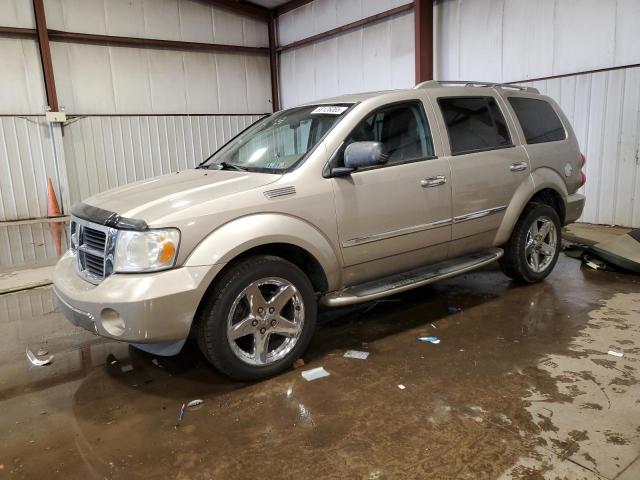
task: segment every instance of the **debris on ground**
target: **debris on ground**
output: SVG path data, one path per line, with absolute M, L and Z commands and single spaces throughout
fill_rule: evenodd
M 451 314 L 455 313 L 462 312 L 462 308 L 453 306 L 449 306 L 447 309 L 448 313 Z
M 134 370 L 133 365 L 129 364 L 126 365 L 123 365 L 121 368 L 121 372 L 124 373 Z
M 432 323 L 431 322 L 431 327 L 435 329 L 438 328 Z
M 301 358 L 299 358 L 294 361 L 293 366 L 294 369 L 304 366 L 305 363 L 303 359 Z
M 311 381 L 325 377 L 329 376 L 331 374 L 322 367 L 318 367 L 313 369 L 301 372 L 302 377 L 307 381 Z
M 153 358 L 151 362 L 156 366 L 160 368 L 164 368 L 159 362 L 156 358 Z
M 398 384 L 398 388 L 402 390 L 406 389 L 406 386 L 402 384 Z
M 607 353 L 610 355 L 618 357 L 623 357 L 624 355 L 624 353 L 622 352 L 618 352 L 613 350 L 609 350 Z
M 40 357 L 45 356 L 49 353 L 48 351 L 44 349 L 41 349 L 36 352 L 36 355 Z
M 608 269 L 606 263 L 598 259 L 594 258 L 591 257 L 587 255 L 583 255 L 582 259 L 586 266 L 594 270 L 604 270 Z
M 43 366 L 51 364 L 53 360 L 54 356 L 52 355 L 46 359 L 40 359 L 35 356 L 31 350 L 30 351 L 28 347 L 26 349 L 26 355 L 31 364 L 35 366 Z
M 343 356 L 347 358 L 353 358 L 357 359 L 366 360 L 369 355 L 370 352 L 361 351 L 353 350 L 347 350 Z
M 184 417 L 186 405 L 186 403 L 183 403 L 180 408 L 179 411 L 177 423 L 175 426 L 178 427 Z
M 196 399 L 189 402 L 188 403 L 186 407 L 189 409 L 196 409 L 196 407 L 200 407 L 204 402 L 204 400 L 200 399 Z
M 441 340 L 434 336 L 426 336 L 424 337 L 417 337 L 417 339 L 416 340 L 420 342 L 428 342 L 434 344 L 439 344 Z

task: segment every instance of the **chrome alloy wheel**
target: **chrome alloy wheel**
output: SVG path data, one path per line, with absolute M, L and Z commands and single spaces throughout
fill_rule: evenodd
M 227 338 L 232 351 L 242 361 L 251 365 L 269 365 L 283 358 L 292 351 L 302 333 L 304 321 L 304 302 L 301 294 L 291 282 L 282 278 L 270 277 L 255 281 L 242 290 L 233 303 L 227 318 Z
M 525 255 L 527 263 L 534 272 L 540 273 L 547 269 L 553 260 L 558 247 L 557 242 L 558 237 L 556 227 L 552 220 L 545 216 L 541 216 L 534 221 L 527 232 L 525 247 Z

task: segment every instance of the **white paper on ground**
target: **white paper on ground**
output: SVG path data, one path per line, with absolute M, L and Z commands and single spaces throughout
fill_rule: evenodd
M 347 358 L 352 358 L 366 360 L 369 355 L 370 352 L 353 350 L 347 350 L 343 356 Z
M 301 372 L 303 378 L 308 381 L 312 381 L 321 378 L 326 377 L 331 374 L 322 367 L 318 367 L 313 369 L 312 369 Z
M 622 352 L 618 352 L 611 350 L 610 349 L 607 353 L 610 355 L 618 357 L 623 357 L 624 354 Z
M 406 389 L 405 385 L 401 384 L 400 385 L 399 383 L 398 388 L 402 390 Z

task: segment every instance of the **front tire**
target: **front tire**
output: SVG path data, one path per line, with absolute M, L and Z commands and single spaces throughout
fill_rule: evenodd
M 525 283 L 533 283 L 541 281 L 551 273 L 557 261 L 561 244 L 561 225 L 559 217 L 556 211 L 548 205 L 535 203 L 531 203 L 526 206 L 519 219 L 508 242 L 504 248 L 505 252 L 499 263 L 504 273 L 514 280 Z
M 317 304 L 313 288 L 307 276 L 295 265 L 281 258 L 273 256 L 255 256 L 242 261 L 227 271 L 215 285 L 200 313 L 197 326 L 198 343 L 204 355 L 219 371 L 236 380 L 257 380 L 275 375 L 289 368 L 307 347 L 315 330 L 317 311 Z

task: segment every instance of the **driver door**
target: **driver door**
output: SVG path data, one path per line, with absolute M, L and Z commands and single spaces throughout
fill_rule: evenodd
M 342 151 L 353 141 L 378 141 L 384 144 L 389 154 L 387 164 L 357 170 L 348 176 L 332 178 L 340 242 L 345 266 L 345 284 L 351 285 L 374 278 L 407 270 L 446 258 L 448 243 L 451 239 L 451 192 L 449 160 L 435 157 L 432 138 L 422 102 L 410 101 L 385 106 L 370 113 L 360 122 L 345 141 Z

